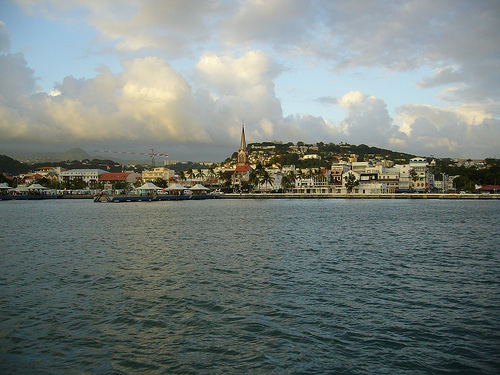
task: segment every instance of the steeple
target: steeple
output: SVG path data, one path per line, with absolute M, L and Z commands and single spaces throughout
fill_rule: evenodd
M 246 152 L 246 144 L 244 128 L 244 122 L 242 122 L 242 130 L 241 139 L 240 150 L 245 150 Z
M 237 166 L 248 166 L 249 164 L 247 147 L 246 146 L 246 142 L 244 128 L 244 121 L 242 124 L 242 130 L 240 148 L 238 152 L 238 157 Z

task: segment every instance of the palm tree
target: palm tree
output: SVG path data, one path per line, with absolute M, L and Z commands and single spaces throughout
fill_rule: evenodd
M 217 173 L 218 183 L 219 181 L 219 185 L 220 187 L 225 180 L 226 180 L 226 176 L 224 172 L 221 170 Z
M 195 171 L 194 173 L 193 169 L 189 168 L 186 173 L 187 177 L 191 180 L 191 183 L 192 185 L 192 181 L 195 177 Z
M 307 175 L 308 178 L 311 179 L 311 182 L 314 186 L 314 179 L 316 175 L 316 171 L 312 168 L 308 170 Z
M 256 166 L 256 171 L 259 176 L 263 176 L 262 175 L 265 171 L 265 169 L 263 165 L 259 162 L 258 162 Z
M 273 183 L 273 179 L 274 180 L 266 170 L 264 170 L 260 178 L 260 180 L 259 182 L 266 185 L 266 190 L 267 188 L 268 183 L 270 183 L 272 187 Z
M 292 181 L 289 175 L 285 175 L 284 177 L 283 175 L 281 182 L 282 192 L 285 192 L 285 189 L 287 189 L 291 187 L 292 185 Z
M 249 181 L 250 189 L 254 188 L 253 187 L 253 186 L 257 186 L 259 183 L 259 175 L 257 171 L 252 170 L 249 175 Z
M 214 167 L 212 164 L 208 169 L 208 177 L 210 178 L 214 178 L 216 174 L 215 173 Z
M 214 167 L 212 164 L 208 169 L 208 176 L 209 182 L 208 182 L 210 186 L 212 186 L 214 181 L 213 180 L 216 176 L 216 171 L 215 173 Z
M 186 176 L 184 171 L 180 171 L 178 174 L 178 177 L 180 181 L 184 181 L 186 180 Z
M 199 178 L 200 180 L 204 180 L 205 176 L 206 177 L 202 170 L 200 169 L 198 169 L 198 172 L 196 174 L 196 178 Z
M 410 176 L 413 182 L 413 187 L 415 187 L 415 182 L 419 180 L 419 176 L 415 169 L 412 168 L 410 171 Z
M 317 168 L 319 169 L 315 170 L 315 174 L 314 179 L 315 177 L 316 182 L 321 181 L 325 176 L 322 171 L 321 168 Z
M 168 187 L 168 182 L 162 178 L 158 178 L 153 181 L 153 182 L 155 185 L 161 188 L 165 188 Z
M 295 187 L 295 184 L 297 176 L 295 172 L 294 171 L 290 171 L 287 176 L 290 182 L 290 187 Z

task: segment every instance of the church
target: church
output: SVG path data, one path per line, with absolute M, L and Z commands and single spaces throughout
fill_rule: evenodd
M 233 185 L 237 185 L 241 187 L 243 185 L 248 183 L 251 170 L 249 159 L 248 151 L 246 145 L 244 122 L 242 124 L 242 129 L 240 147 L 238 151 L 238 154 L 236 168 L 232 178 Z

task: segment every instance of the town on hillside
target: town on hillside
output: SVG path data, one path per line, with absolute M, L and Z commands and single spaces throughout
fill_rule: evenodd
M 278 193 L 327 195 L 338 194 L 354 194 L 363 195 L 409 193 L 444 193 L 457 192 L 496 194 L 500 189 L 500 162 L 495 159 L 478 160 L 425 158 L 362 145 L 317 143 L 313 145 L 276 142 L 246 144 L 244 125 L 242 125 L 240 148 L 232 156 L 219 164 L 209 163 L 187 164 L 178 163 L 174 166 L 166 162 L 161 166 L 153 166 L 143 170 L 134 169 L 109 160 L 93 162 L 86 160 L 81 162 L 78 169 L 47 165 L 15 175 L 1 174 L 0 185 L 2 194 L 143 194 L 146 186 L 148 194 L 172 194 L 172 187 L 184 189 L 186 194 L 231 193 L 245 194 Z

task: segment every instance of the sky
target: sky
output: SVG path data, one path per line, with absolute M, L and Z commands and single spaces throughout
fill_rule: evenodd
M 267 141 L 364 144 L 422 156 L 465 158 L 500 157 L 500 2 L 496 0 L 415 0 L 403 1 L 365 0 L 350 1 L 316 0 L 1 0 L 0 5 L 0 154 L 10 155 L 43 151 L 66 151 L 77 146 L 95 156 L 94 150 L 167 153 L 172 161 L 223 161 L 239 148 L 242 122 L 248 143 Z

